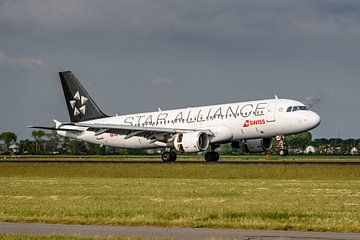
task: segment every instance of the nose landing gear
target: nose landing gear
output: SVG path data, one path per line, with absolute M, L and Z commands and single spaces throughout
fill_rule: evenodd
M 281 156 L 286 156 L 288 155 L 288 151 L 287 147 L 285 143 L 285 136 L 276 136 L 276 140 L 278 141 L 278 150 L 279 148 L 278 154 Z

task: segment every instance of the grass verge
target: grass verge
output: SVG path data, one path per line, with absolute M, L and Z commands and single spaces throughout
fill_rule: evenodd
M 1 163 L 0 168 L 0 221 L 94 224 L 133 225 L 238 228 L 274 229 L 289 230 L 346 231 L 360 232 L 360 166 L 306 165 L 182 165 L 100 164 L 35 164 L 27 163 L 21 164 Z

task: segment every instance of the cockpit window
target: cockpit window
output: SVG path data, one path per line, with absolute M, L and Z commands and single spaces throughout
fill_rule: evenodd
M 303 110 L 307 110 L 306 106 L 291 106 L 289 107 L 288 107 L 286 112 L 293 112 Z
M 293 111 L 299 111 L 300 110 L 299 106 L 294 106 L 293 109 Z

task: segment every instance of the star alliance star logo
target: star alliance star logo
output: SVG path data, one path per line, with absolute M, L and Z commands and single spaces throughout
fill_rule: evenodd
M 79 91 L 77 91 L 73 98 L 73 100 L 70 100 L 70 104 L 72 109 L 75 111 L 73 112 L 74 116 L 76 116 L 80 114 L 81 114 L 85 115 L 86 111 L 86 105 L 85 105 L 88 100 L 89 99 L 85 97 L 80 95 Z M 79 109 L 76 105 L 79 105 L 75 103 L 80 102 L 80 105 Z

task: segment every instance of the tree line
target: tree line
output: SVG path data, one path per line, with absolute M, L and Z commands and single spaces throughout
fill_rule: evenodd
M 2 154 L 7 154 L 11 153 L 10 146 L 14 144 L 18 145 L 18 154 L 27 154 L 31 155 L 38 154 L 81 154 L 92 155 L 115 154 L 142 154 L 146 151 L 136 150 L 129 150 L 112 148 L 84 142 L 82 142 L 59 136 L 54 130 L 47 133 L 41 130 L 34 130 L 32 133 L 32 139 L 24 139 L 17 142 L 17 135 L 12 132 L 6 132 L 0 133 L 0 140 L 5 144 L 5 148 L 2 150 Z M 312 136 L 310 132 L 305 132 L 299 134 L 286 136 L 285 141 L 285 145 L 290 149 L 300 149 L 304 150 L 307 146 L 312 146 L 317 148 L 330 147 L 338 149 L 337 153 L 344 153 L 354 146 L 360 148 L 360 139 L 355 139 L 351 138 L 347 139 L 335 138 L 321 138 L 312 140 Z M 234 151 L 229 144 L 225 144 L 218 150 L 224 153 L 234 153 Z M 273 151 L 277 151 L 277 143 L 274 139 L 274 147 Z

